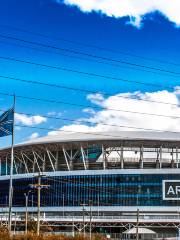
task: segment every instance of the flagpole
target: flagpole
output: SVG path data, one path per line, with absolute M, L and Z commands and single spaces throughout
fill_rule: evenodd
M 12 176 L 13 176 L 14 154 L 14 119 L 15 105 L 16 99 L 14 94 L 13 103 L 13 114 L 12 131 L 11 152 L 11 157 L 10 168 L 10 172 L 9 189 L 9 205 L 8 222 L 8 229 L 10 234 L 11 234 L 12 226 L 12 207 L 13 191 Z

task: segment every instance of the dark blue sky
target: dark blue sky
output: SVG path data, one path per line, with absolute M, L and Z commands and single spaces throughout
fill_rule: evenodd
M 105 64 L 96 63 L 94 59 L 83 56 L 86 60 L 74 58 L 76 55 L 33 45 L 3 38 L 2 35 L 11 36 L 27 40 L 79 51 L 123 61 L 128 61 L 133 63 L 140 64 L 173 71 L 180 72 L 180 30 L 158 13 L 150 14 L 145 17 L 141 28 L 137 28 L 127 23 L 127 18 L 115 18 L 96 13 L 84 13 L 75 7 L 70 7 L 52 0 L 33 0 L 29 1 L 19 0 L 1 0 L 0 5 L 0 57 L 11 57 L 44 64 L 64 67 L 72 69 L 128 79 L 134 81 L 140 81 L 148 83 L 155 83 L 160 85 L 175 86 L 179 86 L 179 76 L 166 74 L 150 73 L 142 70 L 142 68 L 134 68 L 121 64 L 118 67 Z M 146 91 L 151 92 L 164 89 L 166 87 L 157 88 L 95 77 L 88 77 L 83 75 L 72 73 L 5 60 L 0 58 L 0 75 L 4 75 L 14 77 L 45 82 L 86 89 L 95 91 L 115 93 L 140 91 L 144 92 Z M 0 92 L 5 92 L 32 97 L 46 98 L 61 101 L 71 102 L 79 104 L 90 104 L 86 98 L 86 94 L 77 92 L 51 88 L 18 82 L 11 80 L 0 78 Z M 21 112 L 34 114 L 45 115 L 50 112 L 60 112 L 64 117 L 77 118 L 84 116 L 82 112 L 82 108 L 60 104 L 49 104 L 38 101 L 30 101 L 17 98 L 16 111 Z M 30 129 L 18 130 L 16 141 L 22 141 L 35 130 Z M 58 120 L 58 121 L 49 120 L 48 122 L 41 125 L 43 127 L 60 127 L 68 122 Z M 1 108 L 8 108 L 11 104 L 11 99 L 2 95 L 0 100 Z M 177 66 L 170 64 L 145 59 L 122 54 L 121 52 L 130 54 L 177 64 Z M 89 45 L 95 45 L 103 48 L 112 49 L 112 52 L 68 42 L 73 41 Z M 28 33 L 28 32 L 38 33 L 47 35 L 50 38 Z M 17 31 L 15 28 L 23 29 L 29 32 Z M 30 49 L 26 47 L 32 47 L 37 49 Z M 71 57 L 65 56 L 63 54 L 71 55 Z M 44 130 L 41 135 L 45 134 Z

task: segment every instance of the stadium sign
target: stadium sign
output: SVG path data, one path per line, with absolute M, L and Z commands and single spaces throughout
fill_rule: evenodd
M 163 200 L 180 200 L 180 180 L 163 180 Z

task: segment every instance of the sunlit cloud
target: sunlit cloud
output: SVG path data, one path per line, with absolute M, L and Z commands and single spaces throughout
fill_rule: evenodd
M 77 6 L 81 11 L 86 12 L 90 12 L 94 11 L 99 13 L 104 14 L 110 17 L 120 18 L 123 17 L 129 17 L 129 23 L 130 23 L 138 27 L 140 26 L 145 15 L 150 13 L 157 12 L 158 12 L 165 16 L 169 21 L 173 22 L 176 26 L 180 26 L 180 16 L 179 12 L 180 6 L 180 1 L 178 0 L 149 0 L 151 1 L 145 0 L 61 0 L 63 1 L 57 0 L 58 3 L 62 2 L 68 5 L 70 5 Z

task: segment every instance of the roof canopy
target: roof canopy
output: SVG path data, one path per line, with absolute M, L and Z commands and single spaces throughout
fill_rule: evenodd
M 166 132 L 139 131 L 121 131 L 117 132 L 96 132 L 88 133 L 84 132 L 70 133 L 72 132 L 66 133 L 60 133 L 57 135 L 46 136 L 41 138 L 34 139 L 30 141 L 15 145 L 16 150 L 20 149 L 35 148 L 35 147 L 40 148 L 48 144 L 49 145 L 65 144 L 66 146 L 71 145 L 81 145 L 85 146 L 95 144 L 102 144 L 116 146 L 120 146 L 121 144 L 126 147 L 142 147 L 140 146 L 149 147 L 158 147 L 162 146 L 167 148 L 171 148 L 180 147 L 180 133 Z M 2 151 L 10 148 L 5 148 L 0 150 Z

